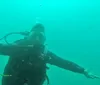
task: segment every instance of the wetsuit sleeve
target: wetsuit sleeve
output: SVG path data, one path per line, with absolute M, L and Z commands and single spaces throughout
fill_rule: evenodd
M 6 55 L 10 56 L 11 55 L 18 50 L 18 47 L 15 45 L 6 45 L 0 44 L 0 55 Z
M 31 48 L 27 46 L 22 46 L 25 41 L 23 40 L 19 40 L 10 45 L 6 44 L 8 45 L 0 44 L 0 55 L 6 55 L 10 56 L 14 54 L 16 54 L 20 51 Z
M 73 62 L 66 60 L 63 59 L 59 57 L 53 53 L 49 51 L 47 54 L 48 59 L 47 62 L 48 63 L 59 67 L 64 69 L 69 70 L 74 72 L 81 73 L 83 74 L 84 72 L 84 68 L 81 67 Z

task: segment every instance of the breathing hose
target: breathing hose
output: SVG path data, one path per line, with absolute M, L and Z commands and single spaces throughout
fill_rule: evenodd
M 26 32 L 13 32 L 9 33 L 2 37 L 0 40 L 3 40 L 4 39 L 7 44 L 11 44 L 7 41 L 7 37 L 14 34 L 19 34 L 25 36 L 26 36 L 30 33 Z

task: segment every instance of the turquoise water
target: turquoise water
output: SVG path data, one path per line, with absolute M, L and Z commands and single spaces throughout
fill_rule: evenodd
M 34 24 L 38 21 L 45 25 L 46 30 L 46 33 L 48 48 L 49 49 L 61 57 L 72 61 L 76 63 L 94 73 L 98 75 L 100 75 L 100 5 L 100 1 L 98 0 L 57 0 L 11 0 L 0 0 L 0 37 L 3 37 L 6 33 L 13 32 L 18 31 L 16 32 L 23 31 L 27 31 L 31 29 Z M 48 75 L 50 79 L 50 85 L 100 85 L 100 80 L 93 80 L 85 78 L 85 76 L 78 74 L 53 66 L 50 65 L 50 70 L 48 70 Z M 7 56 L 0 56 L 0 73 L 3 73 L 3 70 L 6 64 L 9 57 Z M 12 42 L 17 39 L 22 37 L 15 35 L 9 37 L 9 41 Z M 5 41 L 1 41 L 2 44 Z

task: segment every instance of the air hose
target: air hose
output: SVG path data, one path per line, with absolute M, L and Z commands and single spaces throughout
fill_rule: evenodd
M 14 34 L 19 34 L 25 36 L 26 36 L 30 33 L 28 32 L 12 32 L 5 35 L 5 36 L 0 39 L 1 40 L 3 40 L 4 39 L 7 44 L 11 44 L 7 41 L 7 37 Z

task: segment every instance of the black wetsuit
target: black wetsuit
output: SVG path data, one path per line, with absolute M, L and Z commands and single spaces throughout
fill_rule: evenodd
M 27 85 L 42 85 L 45 79 L 46 75 L 46 63 L 48 63 L 59 67 L 68 70 L 79 73 L 83 74 L 84 72 L 84 68 L 83 68 L 72 62 L 67 60 L 65 60 L 59 57 L 53 53 L 49 51 L 48 50 L 46 56 L 42 58 L 43 57 L 38 57 L 40 56 L 42 51 L 44 50 L 40 48 L 43 48 L 43 46 L 29 47 L 25 46 L 9 45 L 2 45 L 1 43 L 0 48 L 0 55 L 6 55 L 10 56 L 7 64 L 4 70 L 4 74 L 7 75 L 11 75 L 13 76 L 3 77 L 2 80 L 2 85 L 24 85 L 25 82 L 29 84 Z M 21 41 L 17 42 L 15 42 L 19 45 L 24 45 L 25 42 L 23 40 L 20 42 Z

